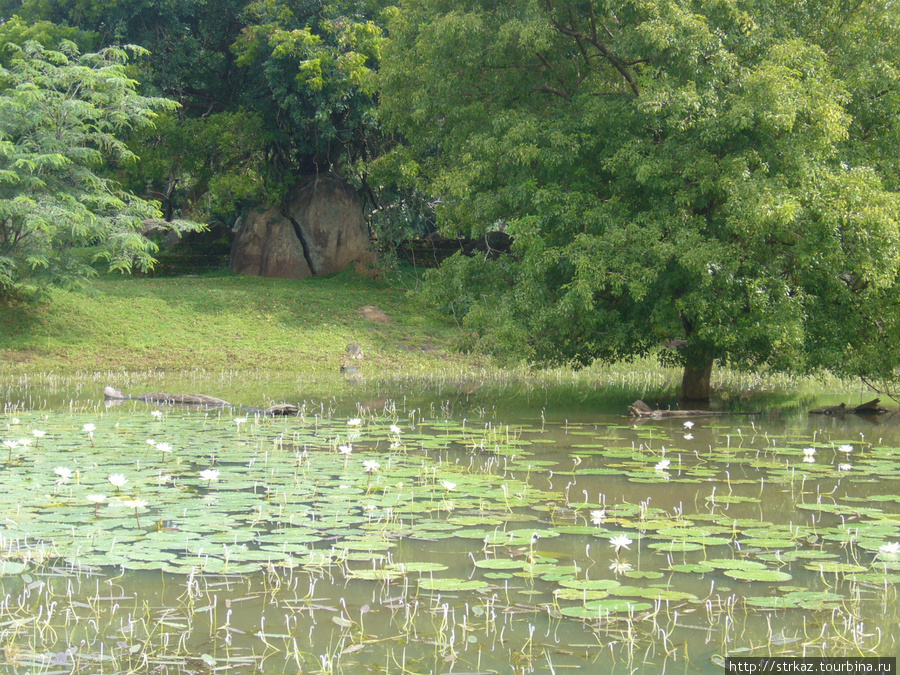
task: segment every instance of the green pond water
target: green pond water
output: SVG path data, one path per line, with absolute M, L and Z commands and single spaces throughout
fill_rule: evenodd
M 721 672 L 725 656 L 888 656 L 898 653 L 900 558 L 900 427 L 896 418 L 811 417 L 798 407 L 762 414 L 632 422 L 622 408 L 596 412 L 584 407 L 495 406 L 471 397 L 406 397 L 382 391 L 317 400 L 274 398 L 302 404 L 299 416 L 268 419 L 243 408 L 201 409 L 129 402 L 108 408 L 97 398 L 103 387 L 8 390 L 0 421 L 0 673 L 285 673 L 561 673 L 589 667 L 591 672 Z

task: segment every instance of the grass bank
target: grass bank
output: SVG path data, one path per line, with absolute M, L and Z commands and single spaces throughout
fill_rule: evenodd
M 0 348 L 5 372 L 54 371 L 68 373 L 100 369 L 185 371 L 200 367 L 210 369 L 291 371 L 320 374 L 338 370 L 349 343 L 356 343 L 364 350 L 364 362 L 375 369 L 424 368 L 447 359 L 476 363 L 453 354 L 448 350 L 455 328 L 410 306 L 403 289 L 347 275 L 323 279 L 295 281 L 220 274 L 205 275 L 162 278 L 103 277 L 92 282 L 88 293 L 52 290 L 44 303 L 4 308 L 6 318 L 0 331 Z
M 501 368 L 482 355 L 460 354 L 452 348 L 459 329 L 444 318 L 423 310 L 408 298 L 407 290 L 415 281 L 401 276 L 388 282 L 369 280 L 348 274 L 322 279 L 295 281 L 213 273 L 208 275 L 154 278 L 99 277 L 85 293 L 53 289 L 42 303 L 3 306 L 0 327 L 0 376 L 6 392 L 21 392 L 29 386 L 98 392 L 106 383 L 132 389 L 163 386 L 237 397 L 256 403 L 271 399 L 295 399 L 314 392 L 319 396 L 340 396 L 341 392 L 365 384 L 368 391 L 429 391 L 430 395 L 465 398 L 467 405 L 493 405 L 505 399 L 525 402 L 529 406 L 621 407 L 637 396 L 662 404 L 674 404 L 680 373 L 650 360 L 581 370 Z M 716 373 L 718 402 L 738 409 L 761 399 L 785 401 L 802 392 L 822 392 L 821 383 L 778 376 L 767 377 L 721 371 Z M 361 346 L 363 359 L 349 361 L 347 347 L 352 343 Z M 339 370 L 345 361 L 353 366 L 354 373 Z M 829 381 L 828 390 L 848 389 Z

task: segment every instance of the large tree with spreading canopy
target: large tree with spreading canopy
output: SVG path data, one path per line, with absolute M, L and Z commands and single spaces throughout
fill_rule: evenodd
M 391 22 L 382 67 L 381 117 L 409 141 L 393 159 L 439 200 L 438 218 L 447 231 L 476 235 L 501 226 L 515 238 L 513 255 L 496 261 L 458 257 L 434 274 L 428 293 L 462 320 L 479 347 L 531 360 L 589 363 L 596 359 L 621 360 L 655 351 L 685 367 L 682 396 L 708 399 L 711 364 L 808 371 L 824 368 L 842 375 L 884 376 L 894 372 L 900 313 L 898 202 L 900 23 L 892 3 L 827 1 L 806 4 L 774 0 L 402 0 Z

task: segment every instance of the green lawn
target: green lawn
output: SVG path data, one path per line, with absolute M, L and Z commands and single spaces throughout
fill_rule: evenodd
M 135 370 L 153 368 L 174 371 L 196 369 L 267 370 L 312 373 L 337 371 L 350 343 L 359 343 L 365 354 L 364 361 L 369 369 L 418 371 L 454 360 L 461 366 L 477 367 L 477 360 L 458 355 L 450 348 L 456 329 L 438 317 L 416 307 L 401 288 L 348 275 L 322 279 L 295 281 L 219 274 L 193 277 L 145 278 L 103 277 L 92 282 L 87 292 L 52 290 L 41 304 L 3 306 L 4 320 L 0 326 L 0 353 L 3 372 L 76 372 L 101 369 Z M 365 307 L 377 307 L 388 317 L 386 323 L 366 318 L 360 310 Z

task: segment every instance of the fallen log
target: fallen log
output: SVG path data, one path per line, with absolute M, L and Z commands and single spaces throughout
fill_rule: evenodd
M 129 396 L 108 385 L 104 390 L 105 397 L 108 401 L 119 402 L 127 400 L 134 400 L 160 404 L 211 406 L 227 407 L 234 405 L 224 400 L 203 394 L 186 394 L 150 393 L 139 396 Z M 286 403 L 273 405 L 265 409 L 251 408 L 242 409 L 269 415 L 280 416 L 298 414 L 299 407 Z
M 880 399 L 877 398 L 872 400 L 851 408 L 844 403 L 834 406 L 828 406 L 816 409 L 810 411 L 809 414 L 837 415 L 848 414 L 883 414 L 889 412 L 887 409 L 880 405 Z
M 111 387 L 106 387 L 103 392 L 107 400 L 136 400 L 155 403 L 170 404 L 206 405 L 217 406 L 230 406 L 230 403 L 221 399 L 201 394 L 185 394 L 153 393 L 146 394 L 139 396 L 130 396 L 124 395 L 121 391 Z
M 652 409 L 645 403 L 639 400 L 630 405 L 628 409 L 631 416 L 637 418 L 680 418 L 702 416 L 730 415 L 739 414 L 758 414 L 756 413 L 736 413 L 729 411 L 689 410 L 666 410 Z

